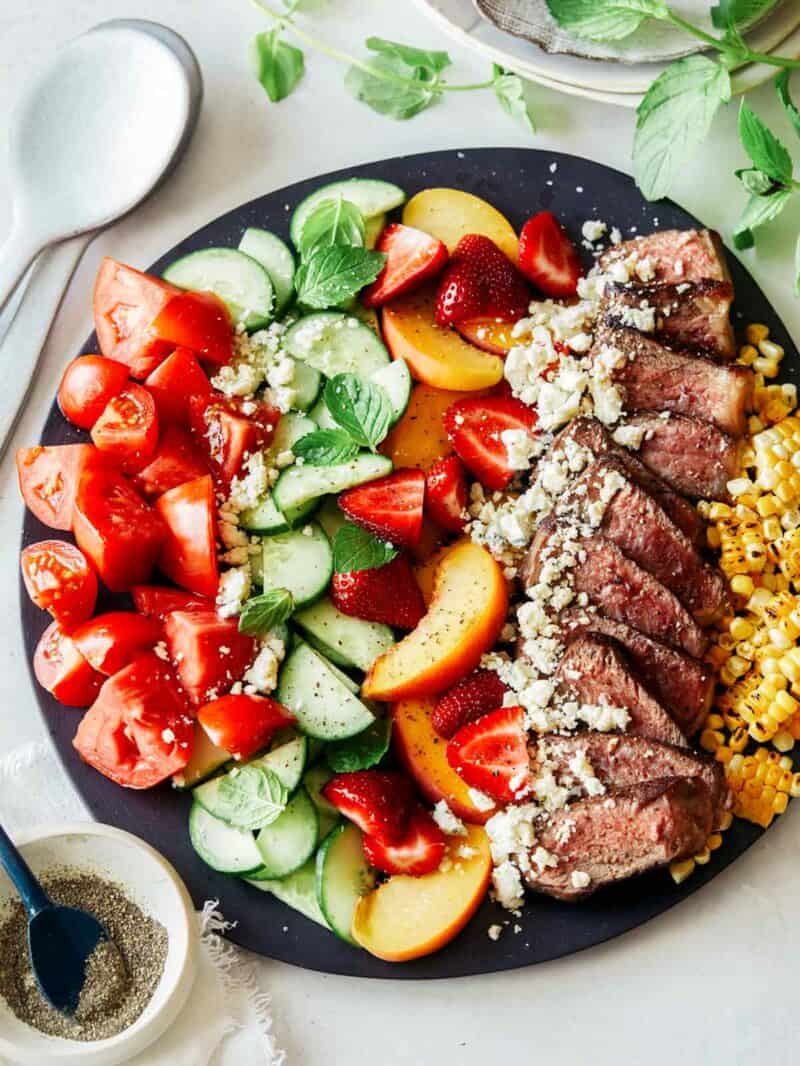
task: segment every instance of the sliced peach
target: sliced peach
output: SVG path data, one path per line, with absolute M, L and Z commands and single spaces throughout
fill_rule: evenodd
M 445 544 L 427 558 L 418 562 L 414 566 L 414 573 L 418 584 L 421 590 L 426 606 L 429 606 L 433 598 L 436 572 L 442 560 L 453 548 L 453 544 Z
M 504 357 L 511 348 L 519 343 L 513 336 L 513 323 L 500 321 L 496 319 L 477 318 L 458 323 L 457 329 L 461 336 L 475 346 L 487 352 Z
M 443 241 L 451 253 L 462 237 L 468 234 L 480 234 L 488 237 L 515 263 L 518 256 L 518 238 L 509 221 L 495 208 L 485 200 L 460 190 L 448 188 L 429 188 L 420 192 L 406 203 L 403 213 L 404 224 L 420 229 Z
M 391 459 L 395 468 L 412 467 L 427 470 L 438 460 L 452 453 L 453 449 L 444 429 L 443 414 L 453 403 L 474 393 L 441 390 L 425 384 L 418 384 L 413 387 L 409 403 L 403 415 L 381 446 L 380 451 Z
M 449 390 L 474 391 L 489 388 L 497 384 L 503 377 L 503 363 L 498 357 L 480 350 L 463 339 L 456 331 L 436 325 L 435 317 L 436 287 L 428 285 L 396 300 L 384 309 L 382 322 L 384 339 L 394 358 L 401 358 L 406 361 L 414 378 L 440 389 Z
M 390 962 L 406 961 L 428 955 L 442 948 L 462 930 L 477 909 L 487 892 L 492 866 L 488 839 L 484 829 L 471 825 L 467 837 L 451 837 L 443 868 L 420 877 L 396 875 L 359 899 L 355 907 L 351 932 L 354 940 L 373 955 Z M 473 852 L 466 857 L 458 853 L 467 846 Z
M 494 644 L 505 621 L 508 605 L 508 588 L 501 569 L 486 549 L 469 541 L 455 545 L 444 557 L 436 573 L 433 597 L 426 613 L 415 629 L 374 662 L 363 684 L 362 692 L 365 697 L 386 701 L 434 694 L 447 688 L 475 667 L 483 654 Z
M 483 823 L 493 814 L 493 809 L 486 811 L 479 810 L 471 799 L 469 787 L 449 764 L 446 757 L 447 740 L 438 736 L 433 728 L 431 717 L 435 699 L 405 699 L 391 705 L 390 712 L 393 724 L 393 744 L 398 757 L 416 783 L 420 792 L 433 804 L 443 799 L 457 816 L 470 823 Z

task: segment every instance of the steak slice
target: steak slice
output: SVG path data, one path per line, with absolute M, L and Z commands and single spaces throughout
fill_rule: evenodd
M 740 466 L 739 457 L 740 443 L 707 423 L 674 415 L 666 417 L 651 414 L 635 416 L 626 420 L 626 426 L 642 432 L 642 439 L 636 453 L 642 462 L 678 492 L 688 496 L 725 501 L 729 499 L 727 483 L 737 477 Z
M 596 331 L 592 354 L 595 358 L 607 347 L 620 352 L 627 358 L 611 372 L 614 382 L 623 387 L 625 407 L 631 411 L 673 412 L 712 423 L 725 432 L 738 436 L 745 431 L 747 412 L 752 402 L 753 374 L 749 367 L 720 365 L 708 359 L 666 348 L 651 338 L 632 329 L 603 326 Z
M 673 230 L 660 231 L 638 237 L 609 248 L 599 259 L 599 266 L 605 273 L 616 262 L 634 255 L 640 260 L 648 259 L 652 261 L 654 280 L 666 284 L 678 284 L 709 279 L 720 282 L 731 282 L 724 248 L 718 233 L 707 230 Z
M 531 889 L 564 900 L 577 900 L 602 887 L 697 853 L 703 848 L 713 825 L 714 805 L 710 789 L 700 777 L 668 777 L 613 790 L 602 796 L 579 801 L 559 811 L 537 826 L 537 847 L 543 847 L 557 861 L 557 865 L 538 871 L 533 868 L 524 876 Z
M 712 703 L 716 681 L 713 672 L 707 665 L 683 652 L 654 640 L 626 623 L 609 618 L 596 611 L 579 608 L 571 608 L 558 615 L 564 641 L 568 643 L 586 634 L 602 634 L 613 639 L 621 645 L 630 664 L 648 689 L 676 721 L 685 735 L 692 736 L 704 722 Z
M 665 710 L 644 687 L 631 670 L 621 646 L 605 635 L 591 634 L 577 639 L 569 645 L 558 667 L 556 678 L 561 691 L 581 703 L 625 708 L 631 717 L 625 732 L 672 744 L 678 747 L 686 747 L 688 742 L 676 723 Z
M 638 329 L 636 312 L 644 307 L 654 309 L 655 326 L 652 335 L 663 344 L 698 352 L 718 361 L 731 362 L 736 356 L 736 343 L 729 315 L 734 293 L 731 282 L 703 279 L 696 282 L 685 282 L 678 284 L 631 285 L 609 283 L 605 286 L 600 312 L 601 321 L 610 326 L 627 326 Z

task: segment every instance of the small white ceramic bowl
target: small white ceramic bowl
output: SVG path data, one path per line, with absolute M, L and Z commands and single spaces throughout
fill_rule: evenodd
M 163 975 L 147 1008 L 129 1028 L 112 1038 L 90 1043 L 49 1037 L 18 1020 L 0 996 L 0 1055 L 15 1063 L 39 1066 L 69 1063 L 82 1066 L 116 1066 L 131 1059 L 161 1036 L 177 1017 L 188 997 L 196 974 L 199 933 L 191 897 L 173 867 L 151 847 L 129 833 L 101 824 L 89 822 L 47 826 L 14 839 L 35 874 L 44 875 L 49 869 L 66 866 L 94 873 L 121 885 L 131 900 L 139 905 L 144 912 L 161 922 L 168 931 L 168 952 Z M 0 911 L 16 895 L 7 877 L 0 869 Z

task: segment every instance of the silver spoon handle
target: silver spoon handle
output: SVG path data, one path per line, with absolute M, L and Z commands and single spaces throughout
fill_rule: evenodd
M 49 904 L 49 898 L 26 862 L 1 825 L 0 826 L 0 862 L 14 885 L 23 903 L 30 918 L 32 918 Z
M 28 268 L 42 249 L 43 245 L 40 236 L 21 219 L 16 218 L 8 237 L 0 250 L 0 313 L 4 309 Z

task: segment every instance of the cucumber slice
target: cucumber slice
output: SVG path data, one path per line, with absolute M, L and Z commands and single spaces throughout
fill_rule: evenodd
M 318 843 L 322 842 L 334 826 L 340 822 L 340 812 L 322 796 L 321 790 L 333 775 L 329 768 L 323 765 L 317 765 L 306 771 L 303 782 L 304 786 L 317 810 L 319 826 L 318 835 Z
M 283 347 L 288 354 L 299 360 L 304 361 L 328 377 L 341 373 L 354 373 L 365 380 L 370 380 L 372 373 L 390 364 L 390 356 L 381 339 L 366 325 L 355 316 L 335 311 L 321 311 L 304 316 L 288 329 L 283 337 Z
M 323 380 L 322 374 L 308 363 L 294 359 L 294 367 L 292 387 L 294 391 L 293 407 L 299 411 L 306 411 L 315 405 L 321 393 Z
M 297 735 L 273 747 L 270 752 L 256 760 L 256 764 L 273 771 L 287 790 L 291 794 L 299 787 L 307 763 L 308 751 L 308 741 L 306 737 Z
M 295 613 L 293 620 L 308 640 L 333 662 L 340 666 L 351 667 L 367 672 L 377 657 L 386 651 L 396 642 L 393 633 L 388 626 L 351 617 L 341 612 L 326 598 Z
M 314 859 L 311 858 L 295 872 L 280 880 L 252 880 L 245 878 L 248 884 L 261 891 L 268 892 L 283 903 L 324 927 L 329 928 L 319 907 L 316 896 L 316 869 Z
M 189 762 L 182 770 L 172 776 L 172 783 L 175 788 L 182 790 L 191 789 L 212 777 L 219 770 L 232 759 L 229 753 L 218 747 L 212 742 L 203 728 L 196 722 L 194 744 Z
M 274 289 L 268 273 L 256 260 L 236 249 L 224 248 L 209 248 L 192 253 L 173 262 L 163 274 L 165 280 L 183 289 L 213 292 L 225 302 L 235 323 L 243 323 L 248 332 L 264 327 L 273 319 Z
M 312 408 L 308 412 L 310 418 L 314 420 L 318 428 L 327 429 L 332 429 L 339 428 L 329 411 L 323 398 L 320 397 Z
M 343 824 L 332 831 L 322 843 L 316 856 L 316 883 L 317 899 L 321 910 L 332 930 L 341 938 L 351 943 L 355 943 L 351 935 L 353 913 L 359 898 L 375 886 L 375 875 L 364 856 L 361 831 L 354 824 Z
M 249 532 L 267 535 L 284 531 L 289 528 L 286 518 L 277 508 L 269 491 L 255 506 L 242 512 L 239 521 L 240 526 Z M 295 442 L 317 428 L 316 423 L 306 416 L 293 412 L 288 412 L 280 418 L 269 452 L 270 458 L 291 449 Z M 254 581 L 261 584 L 261 559 L 257 556 L 250 560 Z M 309 513 L 314 507 L 309 507 L 304 513 Z M 254 559 L 259 561 L 253 565 Z
M 249 874 L 252 880 L 280 879 L 300 868 L 312 855 L 316 846 L 318 827 L 318 819 L 316 809 L 305 790 L 300 787 L 277 820 L 261 830 L 256 837 L 256 846 L 262 857 L 262 865 L 257 872 Z
M 317 520 L 325 532 L 329 540 L 332 544 L 338 531 L 345 523 L 346 519 L 344 514 L 339 507 L 335 496 L 328 496 L 323 501 L 319 509 L 317 516 Z
M 389 399 L 392 410 L 392 424 L 398 421 L 405 411 L 409 402 L 412 384 L 411 376 L 406 363 L 403 359 L 396 359 L 388 366 L 382 368 L 372 374 L 370 381 L 384 389 Z
M 290 303 L 294 294 L 294 284 L 295 262 L 293 254 L 285 242 L 271 232 L 252 227 L 246 230 L 239 244 L 239 250 L 257 261 L 267 271 L 273 286 L 275 297 L 275 314 L 280 315 Z
M 310 501 L 332 493 L 336 493 L 389 474 L 392 469 L 392 461 L 381 455 L 362 452 L 349 462 L 325 467 L 299 466 L 290 467 L 282 472 L 273 489 L 273 497 L 276 504 L 287 519 Z
M 328 668 L 333 674 L 354 695 L 358 695 L 360 691 L 360 685 L 353 680 L 353 679 L 337 666 L 330 662 L 325 663 Z
M 382 213 L 366 220 L 365 225 L 365 229 L 364 244 L 367 249 L 374 249 L 379 237 L 386 225 L 386 214 Z
M 328 586 L 333 572 L 333 553 L 327 537 L 319 525 L 310 523 L 302 529 L 265 537 L 262 543 L 263 569 L 263 589 L 284 588 L 291 592 L 296 605 L 308 603 L 320 596 Z
M 284 662 L 279 679 L 277 699 L 294 713 L 298 727 L 308 735 L 323 740 L 331 740 L 352 736 L 364 729 L 375 719 L 372 713 L 332 672 L 323 658 L 304 642 L 299 642 Z
M 252 832 L 231 827 L 211 815 L 203 806 L 196 802 L 192 806 L 189 816 L 189 831 L 191 844 L 202 860 L 213 869 L 222 873 L 248 875 L 261 868 L 263 861 Z
M 321 186 L 308 196 L 298 205 L 293 213 L 290 225 L 291 241 L 298 247 L 304 221 L 321 200 L 341 197 L 357 206 L 366 220 L 388 212 L 402 205 L 406 199 L 404 191 L 398 186 L 388 182 L 374 179 L 352 178 Z

